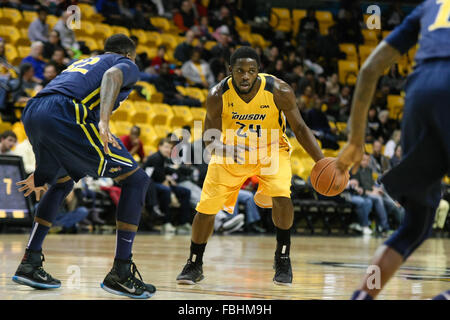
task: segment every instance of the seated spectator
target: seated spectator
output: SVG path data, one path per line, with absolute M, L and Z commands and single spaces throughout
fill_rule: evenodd
M 390 165 L 392 169 L 394 167 L 396 166 L 400 163 L 402 156 L 402 148 L 400 144 L 398 144 L 395 149 L 394 155 L 393 156 L 390 161 Z
M 36 163 L 34 154 L 31 143 L 30 143 L 28 138 L 25 139 L 25 140 L 18 144 L 17 145 L 14 151 L 14 154 L 21 156 L 23 161 L 24 167 L 26 173 L 29 174 L 33 173 L 35 170 Z
M 302 95 L 300 96 L 299 103 L 298 105 L 300 109 L 305 115 L 305 117 L 308 110 L 309 110 L 315 106 L 317 97 L 314 93 L 312 87 L 308 85 L 305 88 Z
M 53 63 L 47 64 L 44 70 L 44 80 L 42 84 L 41 83 L 42 87 L 44 87 L 58 75 L 58 71 L 56 66 Z
M 33 66 L 29 63 L 25 63 L 20 65 L 19 69 L 20 71 L 19 75 L 19 79 L 13 79 L 11 82 L 13 83 L 13 87 L 20 85 L 17 90 L 13 94 L 13 105 L 20 104 L 26 104 L 33 94 L 33 91 L 37 88 L 37 84 L 34 80 L 34 70 Z
M 189 60 L 192 54 L 192 52 L 194 48 L 192 44 L 195 36 L 193 32 L 191 31 L 187 31 L 186 34 L 186 40 L 176 46 L 174 53 L 174 58 L 178 60 L 183 63 Z
M 441 199 L 439 205 L 439 206 L 436 212 L 435 219 L 433 225 L 433 229 L 436 230 L 443 230 L 445 226 L 445 224 L 449 211 L 449 202 L 444 199 Z
M 144 169 L 149 168 L 154 168 L 151 177 L 155 183 L 155 187 L 159 201 L 159 207 L 164 215 L 164 219 L 162 231 L 164 233 L 176 232 L 180 234 L 190 233 L 191 229 L 190 220 L 191 211 L 190 204 L 190 190 L 184 187 L 178 186 L 173 176 L 174 170 L 169 167 L 172 144 L 168 137 L 160 141 L 157 152 L 148 157 L 144 165 Z M 178 219 L 179 223 L 178 227 L 175 229 L 172 223 L 172 217 L 169 208 L 171 201 L 171 193 L 174 193 L 180 205 L 180 215 Z
M 31 50 L 29 56 L 25 57 L 20 64 L 29 63 L 33 66 L 34 74 L 34 81 L 40 83 L 41 83 L 44 78 L 44 69 L 46 64 L 42 57 L 43 49 L 43 43 L 38 41 L 39 42 L 33 42 L 31 45 Z
M 174 81 L 174 76 L 170 74 L 168 63 L 163 63 L 160 70 L 160 75 L 155 81 L 155 88 L 165 96 L 163 102 L 170 105 L 183 105 L 200 107 L 201 103 L 199 100 L 180 94 L 176 88 Z
M 195 25 L 199 25 L 192 5 L 192 1 L 186 0 L 181 2 L 181 4 L 179 12 L 175 13 L 174 18 L 174 22 L 177 27 L 184 32 L 186 32 Z
M 339 150 L 338 138 L 336 134 L 338 129 L 334 128 L 331 128 L 329 124 L 328 119 L 325 113 L 321 110 L 322 106 L 321 100 L 316 98 L 313 104 L 313 107 L 306 110 L 305 115 L 305 122 L 311 130 L 316 138 L 320 140 L 323 148 L 337 150 Z
M 64 57 L 68 57 L 67 51 L 62 47 L 61 41 L 59 36 L 59 32 L 55 30 L 52 30 L 49 35 L 48 41 L 44 43 L 44 48 L 43 55 L 44 59 L 50 60 L 52 57 L 55 49 L 58 48 L 62 48 L 64 51 Z
M 336 25 L 332 25 L 328 30 L 328 35 L 320 36 L 317 42 L 317 47 L 318 55 L 323 58 L 322 67 L 323 65 L 326 74 L 334 73 L 338 72 L 338 59 L 346 59 L 346 54 L 340 50 L 338 37 Z
M 225 60 L 223 56 L 218 56 L 220 57 L 216 57 L 212 58 L 209 62 L 210 66 L 210 68 L 215 78 L 215 82 L 219 82 L 223 80 L 226 76 L 228 71 L 228 64 Z
M 286 81 L 290 84 L 294 91 L 296 95 L 296 96 L 301 95 L 300 86 L 300 84 L 304 76 L 303 70 L 303 66 L 301 63 L 297 63 L 299 64 L 296 64 L 290 69 L 291 71 L 287 73 L 286 77 Z
M 208 40 L 212 40 L 213 39 L 212 36 L 209 31 L 209 24 L 208 17 L 206 16 L 202 16 L 200 19 L 200 24 L 198 25 L 194 25 L 191 29 L 194 33 L 195 37 L 200 38 L 204 38 Z
M 228 235 L 232 233 L 237 232 L 242 230 L 245 224 L 245 214 L 240 214 L 229 216 L 231 215 L 226 212 L 222 210 L 216 214 L 214 222 L 214 231 L 224 235 Z
M 163 63 L 169 63 L 165 58 L 166 51 L 166 46 L 164 45 L 160 45 L 158 48 L 157 52 L 157 56 L 152 59 L 151 62 L 151 67 L 153 67 L 154 68 L 157 73 Z
M 375 140 L 373 143 L 373 152 L 371 156 L 370 157 L 370 166 L 373 172 L 375 172 L 379 175 L 383 174 L 390 169 L 390 163 L 388 158 L 382 154 L 382 144 L 379 140 Z
M 267 71 L 269 73 L 282 80 L 286 81 L 286 74 L 284 66 L 284 61 L 282 58 L 278 58 L 275 62 L 275 63 L 270 66 L 269 67 Z
M 370 159 L 370 154 L 365 153 L 360 164 L 360 169 L 355 173 L 357 174 L 351 175 L 351 179 L 357 179 L 359 186 L 364 190 L 363 195 L 371 201 L 374 209 L 377 216 L 378 220 L 377 222 L 382 232 L 387 232 L 390 228 L 388 222 L 388 216 L 384 204 L 382 196 L 383 192 L 381 188 L 375 186 L 375 183 L 373 179 L 372 170 L 369 165 Z
M 386 143 L 384 151 L 384 155 L 389 158 L 392 158 L 394 155 L 396 147 L 400 142 L 401 136 L 401 130 L 395 130 L 392 135 L 390 140 Z
M 310 86 L 313 93 L 316 89 L 318 85 L 317 80 L 315 77 L 315 72 L 309 69 L 304 73 L 304 77 L 300 80 L 299 87 L 299 91 L 302 95 L 303 94 L 307 86 Z
M 378 115 L 378 116 L 380 123 L 380 135 L 379 139 L 384 143 L 391 137 L 393 130 L 393 124 L 395 128 L 399 124 L 394 121 L 390 121 L 389 116 L 389 111 L 387 110 L 381 110 Z
M 65 58 L 65 52 L 63 48 L 61 47 L 57 47 L 54 51 L 50 61 L 50 63 L 54 65 L 58 74 L 62 72 L 65 68 L 66 69 L 69 62 L 67 58 Z
M 78 205 L 78 200 L 73 189 L 67 196 L 64 200 L 63 204 L 60 211 L 55 218 L 52 224 L 52 232 L 55 232 L 55 229 L 59 231 L 58 233 L 77 233 L 79 228 L 79 223 L 86 219 L 89 215 L 89 211 L 86 207 Z
M 392 94 L 399 95 L 400 93 L 404 88 L 406 82 L 406 78 L 401 75 L 398 70 L 398 64 L 393 64 L 395 65 L 392 65 L 387 75 L 383 75 L 380 80 L 380 85 L 381 87 L 385 86 L 389 87 L 389 94 Z
M 330 77 L 328 77 L 326 84 L 326 94 L 330 96 L 338 97 L 340 93 L 340 88 L 339 79 L 337 73 L 333 73 Z
M 319 35 L 319 23 L 315 15 L 315 10 L 311 8 L 307 10 L 307 15 L 303 18 L 300 21 L 299 27 L 297 35 L 297 40 L 299 44 L 304 44 L 309 41 L 315 40 Z
M 58 31 L 61 41 L 62 46 L 66 49 L 69 56 L 73 56 L 73 52 L 72 49 L 77 50 L 79 49 L 79 45 L 76 41 L 75 34 L 73 30 L 67 27 L 67 22 L 71 15 L 72 14 L 64 10 L 64 12 L 56 24 L 53 29 L 54 30 Z
M 381 134 L 381 124 L 378 118 L 377 109 L 374 107 L 370 107 L 369 111 L 368 112 L 368 117 L 367 130 L 366 141 L 368 142 L 372 142 L 380 138 Z
M 215 80 L 208 63 L 201 59 L 201 50 L 195 48 L 192 54 L 191 59 L 184 63 L 181 69 L 183 75 L 187 80 L 189 84 L 201 88 L 205 88 L 207 89 L 211 87 L 215 84 Z
M 38 17 L 31 23 L 30 24 L 28 28 L 28 37 L 31 42 L 41 41 L 42 42 L 47 42 L 49 37 L 49 26 L 46 22 L 46 20 L 48 12 L 47 8 L 42 6 L 38 9 L 37 14 L 38 12 Z
M 359 186 L 359 183 L 357 179 L 351 179 L 347 188 L 350 190 L 350 202 L 355 206 L 355 210 L 358 217 L 358 223 L 354 223 L 350 224 L 349 228 L 356 231 L 360 232 L 365 235 L 369 235 L 372 234 L 372 230 L 369 227 L 369 215 L 372 209 L 372 201 L 368 198 L 364 196 L 364 192 L 363 188 Z
M 133 126 L 130 131 L 130 135 L 125 135 L 121 137 L 120 138 L 125 147 L 128 151 L 133 157 L 136 155 L 139 157 L 141 162 L 144 162 L 144 158 L 145 156 L 142 141 L 139 139 L 141 131 L 139 127 L 137 126 Z
M 230 45 L 231 39 L 229 35 L 229 32 L 225 30 L 220 30 L 218 36 L 217 41 L 218 43 L 214 46 L 211 49 L 211 53 L 212 57 L 218 57 L 222 56 L 227 63 L 230 59 L 231 55 L 231 49 Z
M 17 142 L 17 138 L 16 134 L 12 131 L 10 130 L 6 130 L 1 134 L 0 139 L 0 155 L 15 155 L 15 154 L 12 150 L 16 144 Z

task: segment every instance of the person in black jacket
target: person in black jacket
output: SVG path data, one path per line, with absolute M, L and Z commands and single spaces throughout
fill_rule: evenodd
M 164 222 L 162 230 L 163 233 L 176 232 L 179 234 L 187 234 L 191 232 L 190 217 L 191 212 L 190 209 L 190 190 L 186 188 L 177 185 L 174 175 L 175 170 L 169 166 L 172 147 L 172 143 L 169 138 L 164 138 L 159 142 L 158 151 L 150 156 L 148 158 L 144 165 L 144 168 L 148 174 L 150 171 L 146 168 L 152 168 L 151 177 L 154 183 L 159 202 L 159 206 L 164 215 Z M 171 193 L 174 193 L 180 205 L 180 209 L 179 226 L 175 229 L 172 223 L 172 217 L 170 213 L 169 206 L 171 202 Z
M 199 107 L 201 106 L 201 102 L 198 100 L 187 96 L 183 96 L 176 88 L 174 81 L 174 76 L 169 73 L 169 67 L 167 63 L 162 63 L 160 71 L 160 75 L 155 81 L 156 89 L 164 95 L 164 99 L 163 102 L 170 105 L 183 105 Z

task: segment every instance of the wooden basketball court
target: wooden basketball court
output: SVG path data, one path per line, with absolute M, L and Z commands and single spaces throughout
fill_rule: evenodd
M 158 291 L 152 299 L 177 300 L 232 299 L 348 299 L 359 283 L 375 250 L 385 239 L 354 237 L 292 237 L 291 253 L 294 278 L 292 287 L 274 286 L 272 279 L 274 273 L 272 269 L 275 240 L 274 236 L 213 236 L 208 243 L 204 259 L 205 280 L 194 286 L 177 285 L 175 279 L 185 263 L 189 253 L 190 236 L 169 236 L 137 234 L 134 250 L 134 260 L 145 281 L 155 285 Z M 41 291 L 14 283 L 11 279 L 19 263 L 28 239 L 28 234 L 13 235 L 0 234 L 0 299 L 48 299 L 52 300 L 71 299 L 129 299 L 110 294 L 100 289 L 100 284 L 112 265 L 115 247 L 115 236 L 90 234 L 68 235 L 49 235 L 44 244 L 45 270 L 63 282 L 60 289 Z M 379 299 L 427 299 L 450 288 L 450 239 L 429 239 L 408 261 L 380 295 Z

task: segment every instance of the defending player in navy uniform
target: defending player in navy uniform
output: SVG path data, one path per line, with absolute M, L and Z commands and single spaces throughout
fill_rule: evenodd
M 123 34 L 115 34 L 105 41 L 105 54 L 78 61 L 71 65 L 28 102 L 22 117 L 22 121 L 36 157 L 36 171 L 25 180 L 18 183 L 27 196 L 35 192 L 38 202 L 42 192 L 45 192 L 38 206 L 31 234 L 24 257 L 13 278 L 15 282 L 40 289 L 57 288 L 61 285 L 60 281 L 55 279 L 42 268 L 42 244 L 63 200 L 72 189 L 74 182 L 87 175 L 94 177 L 111 177 L 121 184 L 122 190 L 117 210 L 117 226 L 116 252 L 113 267 L 100 286 L 106 291 L 135 298 L 149 298 L 156 290 L 154 286 L 144 283 L 131 258 L 132 246 L 140 219 L 141 210 L 149 181 L 148 176 L 137 164 L 118 138 L 112 135 L 109 128 L 110 115 L 128 95 L 138 78 L 138 69 L 134 62 L 136 53 L 134 42 Z M 136 278 L 137 272 L 140 279 Z
M 402 148 L 404 156 L 400 163 L 380 179 L 389 194 L 403 205 L 406 210 L 405 217 L 399 229 L 378 249 L 371 264 L 380 267 L 381 283 L 380 288 L 372 288 L 370 278 L 372 274 L 366 274 L 359 289 L 353 295 L 352 299 L 374 299 L 380 291 L 403 263 L 430 235 L 435 213 L 441 197 L 440 184 L 442 179 L 450 170 L 450 55 L 450 1 L 442 0 L 428 0 L 419 5 L 386 39 L 379 44 L 366 61 L 360 71 L 354 94 L 351 117 L 351 126 L 348 144 L 344 148 L 338 158 L 338 167 L 342 170 L 348 170 L 352 164 L 358 165 L 363 155 L 364 137 L 368 109 L 372 100 L 378 79 L 383 72 L 418 41 L 419 47 L 415 57 L 415 70 L 408 78 L 405 90 L 406 94 L 402 125 Z M 436 298 L 450 297 L 448 290 Z

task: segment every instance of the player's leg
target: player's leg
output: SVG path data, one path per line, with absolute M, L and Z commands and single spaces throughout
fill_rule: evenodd
M 275 270 L 274 283 L 281 285 L 290 285 L 292 282 L 292 269 L 290 261 L 290 230 L 293 224 L 294 210 L 291 199 L 286 197 L 272 197 L 273 204 L 272 211 L 272 216 L 273 222 L 276 228 L 276 237 L 277 245 L 275 253 L 275 264 L 274 266 Z
M 193 220 L 190 250 L 189 258 L 181 273 L 177 277 L 177 283 L 182 284 L 194 284 L 204 279 L 202 266 L 203 264 L 203 255 L 209 238 L 212 234 L 214 230 L 215 215 L 225 207 L 232 213 L 237 199 L 240 187 L 246 179 L 245 175 L 231 175 L 224 166 L 216 164 L 209 164 L 208 171 L 203 186 L 201 197 L 200 201 L 196 208 L 197 212 Z
M 259 176 L 259 185 L 258 190 L 254 197 L 255 203 L 259 206 L 265 208 L 272 207 L 272 219 L 276 229 L 276 237 L 277 243 L 274 261 L 275 275 L 273 279 L 275 284 L 284 285 L 291 285 L 292 281 L 292 271 L 290 259 L 290 230 L 293 223 L 294 211 L 290 195 L 291 177 L 292 177 L 289 152 L 285 150 L 280 150 L 277 155 L 278 159 L 272 157 L 272 162 L 265 168 L 261 168 Z M 274 168 L 274 170 L 263 170 L 268 168 Z M 273 163 L 279 164 L 273 167 Z
M 13 277 L 13 281 L 40 289 L 57 288 L 61 286 L 61 282 L 50 275 L 42 268 L 42 262 L 44 259 L 42 252 L 42 244 L 58 213 L 58 210 L 66 196 L 70 193 L 74 185 L 73 181 L 70 177 L 66 176 L 57 180 L 57 182 L 50 187 L 41 200 L 38 205 L 30 237 L 22 261 Z
M 116 221 L 116 248 L 115 257 L 112 270 L 107 275 L 101 285 L 102 288 L 111 293 L 122 295 L 134 298 L 149 298 L 157 291 L 153 285 L 144 283 L 132 259 L 132 248 L 137 231 L 148 186 L 150 180 L 147 174 L 140 168 L 136 168 L 114 179 L 121 185 L 121 194 L 117 208 Z M 139 277 L 137 279 L 136 272 Z

